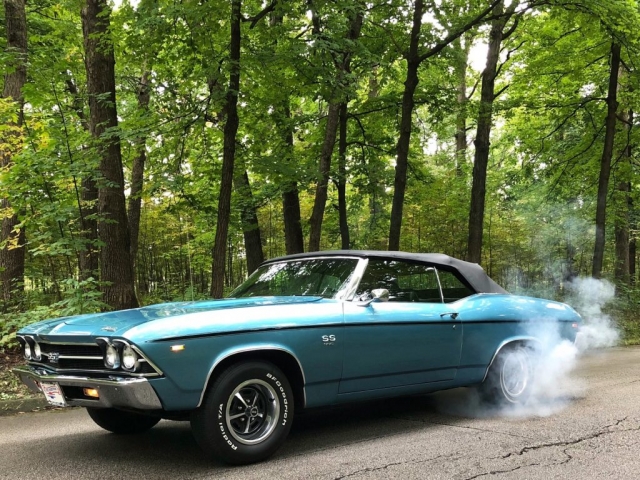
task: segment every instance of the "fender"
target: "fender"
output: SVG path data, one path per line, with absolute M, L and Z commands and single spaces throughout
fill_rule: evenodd
M 490 362 L 487 368 L 483 377 L 482 382 L 486 380 L 489 370 L 502 349 L 507 346 L 514 343 L 540 343 L 540 339 L 530 336 L 523 335 L 511 337 L 505 340 L 499 345 Z
M 256 344 L 248 346 L 237 347 L 223 351 L 215 359 L 208 373 L 196 408 L 200 407 L 202 403 L 212 375 L 218 365 L 225 359 L 235 355 L 248 352 L 271 351 L 281 351 L 289 355 L 296 360 L 303 379 L 303 401 L 306 406 L 306 391 L 305 387 L 306 383 L 306 377 L 300 361 L 296 355 L 289 349 L 281 345 L 267 344 Z

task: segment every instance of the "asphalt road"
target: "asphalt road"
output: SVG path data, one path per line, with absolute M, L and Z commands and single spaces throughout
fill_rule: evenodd
M 358 479 L 363 478 L 470 479 L 494 477 L 516 479 L 640 479 L 640 348 L 617 348 L 588 354 L 580 359 L 578 368 L 566 379 L 559 380 L 531 405 L 520 411 L 498 412 L 479 407 L 473 391 L 462 389 L 427 396 L 415 397 L 303 414 L 295 419 L 293 430 L 283 448 L 269 462 L 245 467 L 231 467 L 203 458 L 190 432 L 188 423 L 164 421 L 145 435 L 121 437 L 106 433 L 93 424 L 83 409 L 24 414 L 0 418 L 0 479 L 203 479 L 213 478 L 236 479 Z

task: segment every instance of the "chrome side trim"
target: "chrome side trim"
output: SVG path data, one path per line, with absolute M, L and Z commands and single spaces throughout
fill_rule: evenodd
M 487 368 L 483 377 L 482 382 L 485 381 L 490 370 L 492 365 L 502 349 L 510 344 L 514 343 L 523 342 L 533 342 L 540 343 L 540 340 L 534 337 L 523 336 L 511 338 L 502 342 L 497 349 L 492 358 Z
M 302 376 L 303 382 L 302 388 L 303 392 L 303 406 L 306 406 L 306 377 L 300 361 L 296 355 L 291 351 L 281 347 L 271 346 L 256 346 L 254 347 L 239 348 L 228 353 L 222 357 L 218 358 L 210 370 L 206 378 L 200 398 L 196 408 L 200 407 L 203 401 L 211 377 L 216 367 L 225 359 L 238 354 L 249 352 L 254 352 L 272 350 L 285 352 L 293 357 L 298 364 Z
M 31 366 L 13 368 L 14 373 L 34 392 L 40 391 L 38 383 L 43 382 L 53 382 L 65 387 L 96 388 L 99 392 L 99 399 L 81 399 L 65 398 L 69 406 L 89 406 L 110 408 L 115 407 L 125 407 L 140 410 L 159 410 L 163 407 L 152 385 L 144 378 L 137 378 L 111 377 L 106 379 L 92 378 L 81 376 L 71 376 L 54 374 L 44 369 Z

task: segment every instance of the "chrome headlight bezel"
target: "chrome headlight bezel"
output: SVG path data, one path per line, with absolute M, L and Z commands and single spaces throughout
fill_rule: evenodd
M 41 361 L 42 359 L 42 353 L 41 348 L 38 342 L 34 339 L 33 341 L 32 354 L 32 359 L 36 361 Z
M 115 370 L 119 368 L 121 363 L 120 353 L 115 345 L 108 343 L 105 348 L 104 353 L 104 366 L 112 370 Z
M 23 356 L 26 360 L 31 361 L 42 361 L 42 352 L 40 346 L 33 336 L 17 336 L 18 339 L 21 344 Z
M 127 371 L 134 372 L 138 369 L 140 357 L 136 351 L 132 346 L 127 343 L 122 342 L 121 359 L 121 364 L 123 369 Z

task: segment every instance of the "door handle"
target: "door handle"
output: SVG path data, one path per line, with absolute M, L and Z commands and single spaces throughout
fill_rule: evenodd
M 456 320 L 459 315 L 459 313 L 455 312 L 448 312 L 440 314 L 440 317 L 443 318 L 447 315 L 449 315 L 452 320 Z

